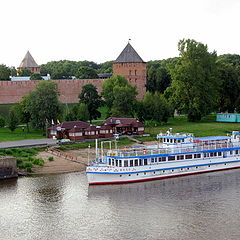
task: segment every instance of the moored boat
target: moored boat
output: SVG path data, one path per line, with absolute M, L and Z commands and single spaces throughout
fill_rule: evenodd
M 96 150 L 97 156 L 96 161 L 93 162 L 87 167 L 86 172 L 89 184 L 101 184 L 128 183 L 142 181 L 146 181 L 164 178 L 181 176 L 191 174 L 195 174 L 229 169 L 238 168 L 240 167 L 240 133 L 236 131 L 232 132 L 232 136 L 195 137 L 191 134 L 172 133 L 171 128 L 167 133 L 157 134 L 158 144 L 149 146 L 134 147 L 127 150 L 110 149 L 105 156 L 103 153 L 103 149 L 101 147 L 101 156 L 99 156 L 97 147 Z

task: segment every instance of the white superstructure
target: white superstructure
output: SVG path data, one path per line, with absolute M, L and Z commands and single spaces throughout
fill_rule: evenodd
M 196 138 L 191 134 L 174 134 L 169 131 L 165 134 L 160 134 L 157 136 L 159 143 L 155 146 L 133 148 L 125 151 L 111 150 L 104 156 L 98 157 L 97 160 L 87 167 L 86 171 L 89 184 L 100 184 L 123 183 L 152 180 L 156 179 L 201 173 L 220 170 L 236 168 L 240 167 L 240 132 L 234 131 L 231 136 L 220 136 Z

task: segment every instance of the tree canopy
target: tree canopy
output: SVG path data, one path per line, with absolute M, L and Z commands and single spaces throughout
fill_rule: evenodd
M 9 78 L 11 74 L 11 69 L 6 66 L 7 65 L 1 64 L 0 67 L 0 80 L 9 80 Z
M 219 82 L 217 76 L 217 67 L 216 63 L 217 57 L 216 52 L 208 53 L 208 46 L 194 40 L 188 39 L 179 41 L 178 47 L 180 54 L 179 62 L 175 67 L 170 70 L 171 76 L 173 80 L 171 85 L 168 90 L 168 95 L 177 110 L 188 115 L 189 121 L 199 121 L 202 117 L 216 109 L 216 105 L 218 96 L 219 86 Z
M 101 113 L 97 110 L 102 104 L 102 100 L 100 95 L 99 95 L 97 90 L 95 86 L 92 84 L 87 84 L 83 86 L 82 89 L 81 93 L 79 95 L 79 99 L 80 103 L 84 103 L 87 106 L 89 114 L 89 120 L 91 121 L 100 117 L 101 117 Z
M 133 116 L 135 108 L 137 92 L 136 90 L 136 86 L 133 86 L 129 84 L 127 79 L 124 77 L 120 75 L 116 75 L 106 80 L 103 84 L 103 89 L 102 94 L 104 98 L 107 107 L 112 116 Z
M 98 78 L 98 76 L 96 70 L 90 67 L 86 66 L 80 66 L 75 74 L 75 77 L 81 79 L 94 79 Z
M 42 81 L 37 84 L 36 89 L 37 90 L 35 90 L 29 93 L 29 94 L 26 98 L 27 103 L 27 107 L 26 111 L 30 113 L 31 118 L 31 122 L 34 127 L 43 128 L 44 128 L 46 120 L 49 122 L 53 121 L 56 122 L 59 118 L 62 111 L 60 103 L 58 99 L 58 95 L 59 95 L 56 83 L 51 81 Z

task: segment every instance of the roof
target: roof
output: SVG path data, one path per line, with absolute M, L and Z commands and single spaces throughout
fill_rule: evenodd
M 202 137 L 196 138 L 193 140 L 204 141 L 213 141 L 226 140 L 231 139 L 231 137 L 225 136 L 212 136 L 208 137 Z
M 62 126 L 60 127 L 68 130 L 69 130 L 75 127 L 84 129 L 89 127 L 90 125 L 91 124 L 81 121 L 70 121 L 68 122 L 62 122 L 60 126 Z
M 138 63 L 141 62 L 145 62 L 142 59 L 131 45 L 129 42 L 126 46 L 115 61 L 117 63 L 125 63 L 134 62 Z
M 70 131 L 69 129 L 69 133 L 79 132 L 83 132 L 85 130 L 83 128 L 77 127 L 73 127 Z
M 100 126 L 91 125 L 86 129 L 84 130 L 88 131 L 96 131 L 100 129 Z
M 129 125 L 134 123 L 138 120 L 135 118 L 118 118 L 112 117 L 107 119 L 106 119 L 104 123 L 108 124 L 106 125 L 112 125 L 110 124 L 117 125 L 121 124 L 125 125 Z
M 19 68 L 26 68 L 39 67 L 39 66 L 35 61 L 29 51 L 28 51 L 25 56 L 21 63 L 20 64 Z

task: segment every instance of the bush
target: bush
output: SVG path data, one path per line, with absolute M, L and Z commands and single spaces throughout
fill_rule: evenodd
M 50 161 L 54 161 L 54 158 L 52 156 L 47 159 Z
M 27 172 L 32 173 L 32 168 L 31 167 L 27 167 L 26 170 Z
M 5 125 L 5 119 L 1 114 L 0 116 L 0 128 L 3 128 Z

